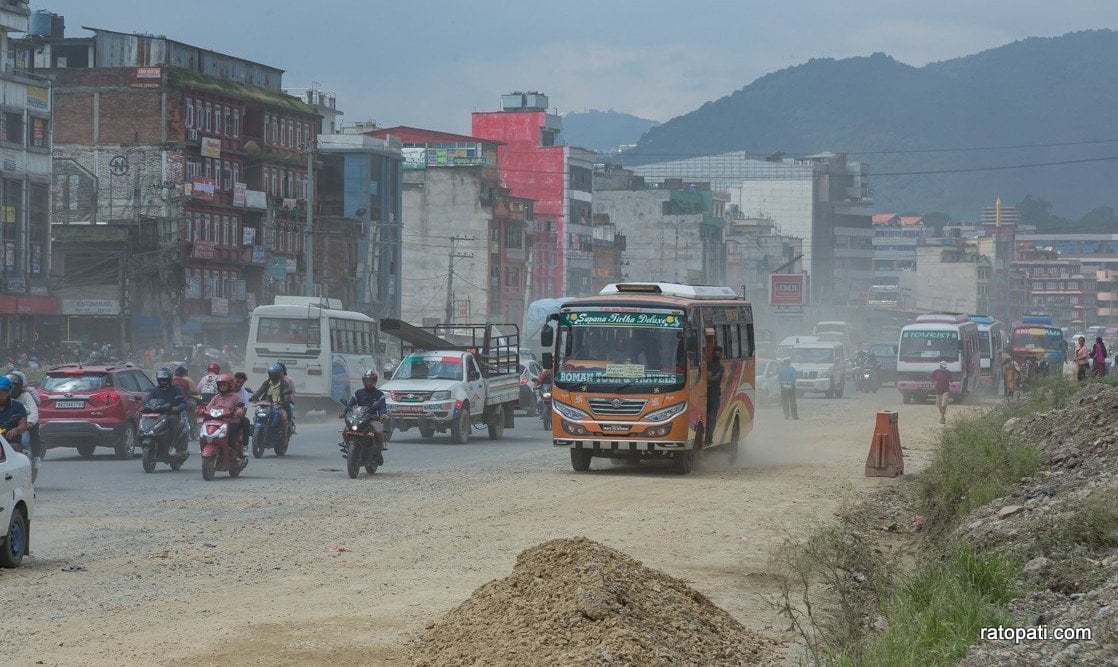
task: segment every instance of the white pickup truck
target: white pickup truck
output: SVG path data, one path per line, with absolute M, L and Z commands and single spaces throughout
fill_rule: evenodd
M 417 427 L 424 439 L 449 431 L 452 442 L 463 444 L 467 442 L 475 425 L 486 425 L 490 439 L 501 439 L 505 428 L 514 426 L 514 410 L 519 404 L 519 377 L 515 339 L 502 338 L 499 345 L 490 343 L 487 335 L 478 346 L 466 345 L 466 349 L 430 349 L 413 351 L 404 357 L 389 380 L 381 388 L 386 394 L 386 401 L 392 430 L 403 432 Z M 394 330 L 382 329 L 406 340 L 419 328 L 396 324 Z

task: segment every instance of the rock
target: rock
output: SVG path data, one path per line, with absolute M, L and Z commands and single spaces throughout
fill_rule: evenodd
M 1050 559 L 1042 556 L 1031 559 L 1022 567 L 1022 574 L 1028 577 L 1036 577 L 1044 573 L 1050 567 L 1051 563 Z
M 1003 432 L 1007 433 L 1011 433 L 1016 424 L 1021 420 L 1017 417 L 1014 417 L 1007 420 L 1003 426 Z
M 1004 519 L 1014 515 L 1022 511 L 1025 507 L 1018 505 L 1007 505 L 999 510 L 997 514 L 999 519 Z

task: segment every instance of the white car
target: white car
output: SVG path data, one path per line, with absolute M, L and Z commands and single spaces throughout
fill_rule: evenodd
M 24 455 L 16 451 L 4 437 L 0 435 L 0 515 L 3 519 L 0 541 L 0 567 L 9 568 L 18 567 L 29 550 L 30 534 L 30 519 L 34 498 L 31 473 L 31 461 Z

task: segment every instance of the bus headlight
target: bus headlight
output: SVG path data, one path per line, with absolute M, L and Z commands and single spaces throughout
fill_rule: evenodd
M 589 419 L 589 415 L 585 412 L 559 402 L 553 402 L 553 407 L 559 414 L 568 419 L 575 420 L 582 420 Z
M 683 402 L 678 404 L 649 413 L 644 418 L 645 421 L 656 422 L 666 421 L 678 415 L 687 409 L 687 402 Z
M 445 401 L 450 400 L 451 396 L 451 392 L 447 390 L 442 391 L 436 391 L 431 394 L 430 401 Z

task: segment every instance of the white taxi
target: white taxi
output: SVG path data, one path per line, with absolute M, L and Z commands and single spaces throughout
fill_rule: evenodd
M 9 568 L 18 567 L 29 550 L 30 536 L 30 520 L 34 497 L 32 482 L 31 461 L 24 455 L 16 451 L 4 437 L 0 435 L 0 517 L 2 521 L 0 527 L 0 567 Z

